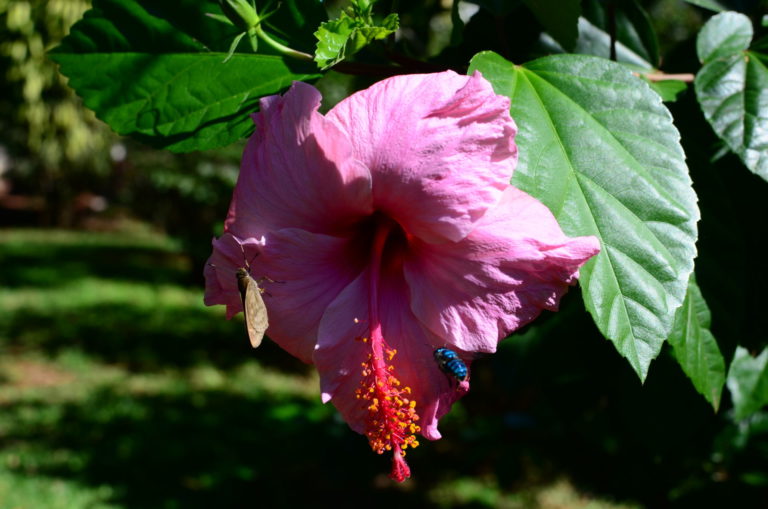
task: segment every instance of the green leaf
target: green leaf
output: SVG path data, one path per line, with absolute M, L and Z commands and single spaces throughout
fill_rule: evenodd
M 580 0 L 524 0 L 525 5 L 531 10 L 536 18 L 553 38 L 564 48 L 570 52 L 575 46 L 578 33 L 577 27 L 578 21 L 581 11 Z
M 613 0 L 616 35 L 616 42 L 639 57 L 653 67 L 658 65 L 659 58 L 658 41 L 655 31 L 648 15 L 635 0 Z M 605 2 L 597 0 L 584 0 L 583 8 L 584 16 L 590 23 L 604 32 L 609 39 L 609 21 L 610 13 L 607 9 Z
M 697 54 L 703 64 L 719 58 L 727 58 L 748 48 L 753 36 L 753 30 L 751 22 L 747 16 L 734 12 L 726 12 L 712 17 L 701 30 L 697 38 Z
M 376 25 L 370 20 L 351 16 L 343 11 L 339 19 L 322 23 L 315 33 L 317 44 L 315 52 L 315 60 L 321 69 L 326 69 L 351 56 L 375 40 L 383 39 L 395 32 L 399 25 L 397 14 L 390 14 L 380 24 Z
M 751 171 L 768 180 L 768 69 L 765 63 L 768 56 L 752 51 L 746 51 L 752 38 L 752 26 L 749 18 L 739 13 L 727 12 L 712 17 L 700 32 L 697 41 L 697 50 L 703 65 L 694 82 L 697 98 L 706 118 L 716 133 Z
M 716 411 L 719 407 L 722 390 L 725 380 L 725 362 L 716 340 L 710 331 L 711 317 L 709 309 L 693 276 L 692 275 L 689 285 L 687 294 L 682 306 L 677 310 L 673 327 L 668 340 L 673 349 L 674 354 L 683 370 L 692 382 L 697 391 L 707 399 Z
M 677 100 L 677 96 L 682 92 L 687 89 L 687 83 L 679 80 L 670 80 L 654 81 L 646 80 L 651 88 L 661 97 L 664 102 L 673 102 Z
M 489 51 L 474 56 L 469 71 L 480 70 L 498 93 L 511 97 L 511 112 L 520 130 L 517 136 L 520 158 L 512 183 L 536 197 L 550 208 L 568 236 L 594 235 L 601 240 L 602 251 L 582 268 L 580 278 L 585 304 L 603 334 L 610 339 L 642 379 L 671 331 L 675 311 L 683 302 L 693 265 L 699 214 L 678 135 L 668 111 L 646 83 L 632 75 L 624 66 L 599 58 L 576 55 L 550 56 L 518 67 Z
M 606 31 L 592 23 L 584 17 L 580 17 L 578 23 L 578 38 L 572 53 L 598 56 L 606 59 L 610 59 L 610 36 Z M 618 62 L 626 64 L 640 71 L 651 71 L 655 69 L 651 63 L 625 45 L 620 41 L 616 41 L 616 58 Z M 543 53 L 565 53 L 565 49 L 545 33 L 539 42 Z
M 347 43 L 355 30 L 357 29 L 356 22 L 351 18 L 342 14 L 341 18 L 323 23 L 314 34 L 318 40 L 315 52 L 315 60 L 319 66 L 323 69 L 334 65 L 345 58 L 345 50 Z
M 205 1 L 95 0 L 92 8 L 73 28 L 70 34 L 50 55 L 60 66 L 62 73 L 69 77 L 69 83 L 83 99 L 84 103 L 119 134 L 133 136 L 151 145 L 176 151 L 204 150 L 229 144 L 249 134 L 253 127 L 248 115 L 257 110 L 259 97 L 277 93 L 287 88 L 293 80 L 310 80 L 319 77 L 311 62 L 299 63 L 271 55 L 234 53 L 225 64 L 231 43 L 238 35 L 238 29 L 216 21 L 203 14 L 220 12 L 216 3 Z
M 737 347 L 727 378 L 727 385 L 732 397 L 735 420 L 741 420 L 747 418 L 759 410 L 768 403 L 768 348 L 764 349 L 757 357 L 752 357 L 744 347 Z
M 721 4 L 714 0 L 684 0 L 688 3 L 704 8 L 714 11 L 719 12 L 726 10 Z
M 237 48 L 239 44 L 243 37 L 247 35 L 245 31 L 234 38 L 226 57 L 224 61 L 225 63 L 230 60 Z

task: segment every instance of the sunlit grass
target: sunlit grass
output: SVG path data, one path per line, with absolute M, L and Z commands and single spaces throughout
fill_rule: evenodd
M 110 504 L 108 500 L 112 497 L 114 489 L 107 485 L 97 487 L 83 486 L 64 479 L 32 477 L 10 473 L 0 469 L 0 506 L 4 509 L 70 509 L 77 508 L 100 509 L 117 509 L 123 506 Z M 17 462 L 17 456 L 10 454 L 0 458 L 7 465 Z
M 0 307 L 10 313 L 20 309 L 46 311 L 71 311 L 96 305 L 115 304 L 129 305 L 138 309 L 152 309 L 160 306 L 173 309 L 186 308 L 193 308 L 221 315 L 221 309 L 206 308 L 202 302 L 202 293 L 170 285 L 148 285 L 140 282 L 106 281 L 94 278 L 81 278 L 58 287 L 41 289 L 33 287 L 27 287 L 11 290 L 0 289 Z
M 542 509 L 638 509 L 642 506 L 635 504 L 622 504 L 581 493 L 567 479 L 560 479 L 542 485 L 524 488 L 515 493 L 508 493 L 501 489 L 493 479 L 465 478 L 440 485 L 431 490 L 430 497 L 436 506 L 447 508 L 466 505 L 475 505 L 500 509 L 527 509 L 531 508 Z
M 115 247 L 148 248 L 157 250 L 178 252 L 181 248 L 180 243 L 171 237 L 157 233 L 147 228 L 130 233 L 96 232 L 79 232 L 67 230 L 37 229 L 20 229 L 0 229 L 0 242 L 4 254 L 16 252 L 28 253 L 42 247 L 49 248 L 54 246 L 95 247 Z

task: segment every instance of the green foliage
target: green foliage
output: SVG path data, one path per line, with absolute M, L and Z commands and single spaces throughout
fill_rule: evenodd
M 702 28 L 697 39 L 697 53 L 703 64 L 716 59 L 727 58 L 748 48 L 753 36 L 752 24 L 746 16 L 733 12 L 727 12 L 714 17 Z
M 211 236 L 221 232 L 221 214 L 226 213 L 232 189 L 236 181 L 243 144 L 235 144 L 227 148 L 205 153 L 177 154 L 143 149 L 135 143 L 126 143 L 129 164 L 123 165 L 120 186 L 111 196 L 115 209 L 129 210 L 131 214 L 184 241 L 187 252 L 198 264 L 203 264 L 210 253 L 208 242 Z
M 697 391 L 707 399 L 716 411 L 719 407 L 722 389 L 725 382 L 725 362 L 715 338 L 710 331 L 711 317 L 710 311 L 693 276 L 689 283 L 687 294 L 682 306 L 677 310 L 673 327 L 668 340 L 683 370 L 690 379 Z
M 12 133 L 12 139 L 4 138 L 3 142 L 18 141 L 30 153 L 36 154 L 45 168 L 55 172 L 58 166 L 74 167 L 79 165 L 98 166 L 102 164 L 97 153 L 111 140 L 94 120 L 92 113 L 79 108 L 74 95 L 54 66 L 47 58 L 45 52 L 62 38 L 68 29 L 88 7 L 89 1 L 53 0 L 41 6 L 40 2 L 0 0 L 0 30 L 3 36 L 0 46 L 0 56 L 7 60 L 3 70 L 7 80 L 1 100 L 6 114 L 14 101 L 21 104 L 11 117 L 0 120 L 4 133 Z
M 399 20 L 397 14 L 391 14 L 379 22 L 374 21 L 372 10 L 373 3 L 358 1 L 353 3 L 351 7 L 343 11 L 338 19 L 322 23 L 315 33 L 317 40 L 317 45 L 314 59 L 320 68 L 324 70 L 353 55 L 369 44 L 376 40 L 384 39 L 395 32 L 399 26 Z
M 734 404 L 734 418 L 738 420 L 746 419 L 754 414 L 764 406 L 768 404 L 768 348 L 764 349 L 760 354 L 754 357 L 745 348 L 739 347 L 736 351 L 728 373 L 727 384 Z
M 678 80 L 664 80 L 662 81 L 648 81 L 649 86 L 661 97 L 664 102 L 674 102 L 683 91 L 687 90 L 688 86 L 685 82 Z
M 525 4 L 553 38 L 560 43 L 562 47 L 569 51 L 574 48 L 578 34 L 577 25 L 581 10 L 580 0 L 524 0 Z
M 226 18 L 243 31 L 246 31 L 258 25 L 262 21 L 255 8 L 255 3 L 252 3 L 247 0 L 219 0 L 219 4 Z
M 97 0 L 93 7 L 73 29 L 71 33 L 51 55 L 59 64 L 87 105 L 119 134 L 129 134 L 155 146 L 178 151 L 202 150 L 227 145 L 249 134 L 253 130 L 249 114 L 258 109 L 258 98 L 285 90 L 293 80 L 309 80 L 317 77 L 310 65 L 290 62 L 278 56 L 262 54 L 235 54 L 226 62 L 230 42 L 237 34 L 235 29 L 204 16 L 218 8 L 216 3 L 187 0 L 173 9 L 148 7 L 138 0 Z
M 696 93 L 705 116 L 714 130 L 733 152 L 737 154 L 751 171 L 768 180 L 768 80 L 767 55 L 747 50 L 752 39 L 753 31 L 751 21 L 744 15 L 733 12 L 725 12 L 715 16 L 704 26 L 697 39 L 698 56 L 704 65 L 696 76 L 695 85 Z
M 721 4 L 714 0 L 684 0 L 687 2 L 694 5 L 711 10 L 716 12 L 720 12 L 726 10 Z
M 512 98 L 512 115 L 520 127 L 517 140 L 521 156 L 512 183 L 546 203 L 568 235 L 594 235 L 601 240 L 602 251 L 581 269 L 580 278 L 586 306 L 603 334 L 613 342 L 643 380 L 671 329 L 675 310 L 683 301 L 695 254 L 696 224 L 699 214 L 679 139 L 669 113 L 650 88 L 619 65 L 591 57 L 547 57 L 517 67 L 491 52 L 474 57 L 470 70 L 480 70 L 498 92 Z
M 638 56 L 652 67 L 657 67 L 659 60 L 659 51 L 656 33 L 647 14 L 636 0 L 620 0 L 609 4 L 596 0 L 585 0 L 584 16 L 593 25 L 610 35 L 612 22 L 615 26 L 615 38 L 626 50 Z M 611 16 L 615 17 L 612 21 Z
M 0 0 L 0 79 L 0 130 L 3 134 L 0 142 L 7 150 L 13 161 L 10 172 L 18 189 L 45 197 L 46 207 L 42 214 L 50 224 L 69 224 L 71 216 L 65 205 L 83 186 L 82 181 L 101 182 L 109 167 L 108 147 L 115 140 L 108 128 L 96 119 L 91 111 L 84 108 L 62 75 L 57 72 L 56 65 L 47 58 L 46 51 L 59 42 L 69 28 L 89 6 L 87 0 L 51 0 L 47 2 L 20 0 Z
M 582 5 L 583 14 L 578 20 L 578 36 L 573 47 L 572 53 L 586 54 L 609 58 L 611 54 L 611 32 L 615 38 L 616 60 L 637 69 L 648 71 L 654 69 L 659 58 L 657 38 L 647 14 L 634 0 L 626 0 L 612 4 L 613 10 L 609 10 L 606 3 L 595 0 L 587 0 Z M 565 52 L 564 46 L 551 43 L 545 40 L 543 46 L 548 52 Z

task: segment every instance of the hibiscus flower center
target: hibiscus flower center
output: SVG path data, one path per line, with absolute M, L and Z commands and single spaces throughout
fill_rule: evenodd
M 365 433 L 373 450 L 380 454 L 389 451 L 393 451 L 393 465 L 391 477 L 400 482 L 410 476 L 410 470 L 404 459 L 406 448 L 419 446 L 414 434 L 421 430 L 417 424 L 416 401 L 410 398 L 412 392 L 409 386 L 402 386 L 397 377 L 395 366 L 392 362 L 397 353 L 395 349 L 390 348 L 384 338 L 379 313 L 379 293 L 382 274 L 386 274 L 401 267 L 403 254 L 407 244 L 405 232 L 392 220 L 383 216 L 373 217 L 374 232 L 371 247 L 369 314 L 370 336 L 361 340 L 370 350 L 366 361 L 362 363 L 362 374 L 360 386 L 355 395 L 365 406 L 367 413 Z

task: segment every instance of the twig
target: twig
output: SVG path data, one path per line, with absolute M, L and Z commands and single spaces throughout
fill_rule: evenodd
M 693 82 L 695 77 L 693 73 L 688 73 L 668 74 L 661 72 L 657 73 L 633 73 L 637 76 L 641 76 L 651 81 L 656 81 L 677 80 L 685 82 Z

